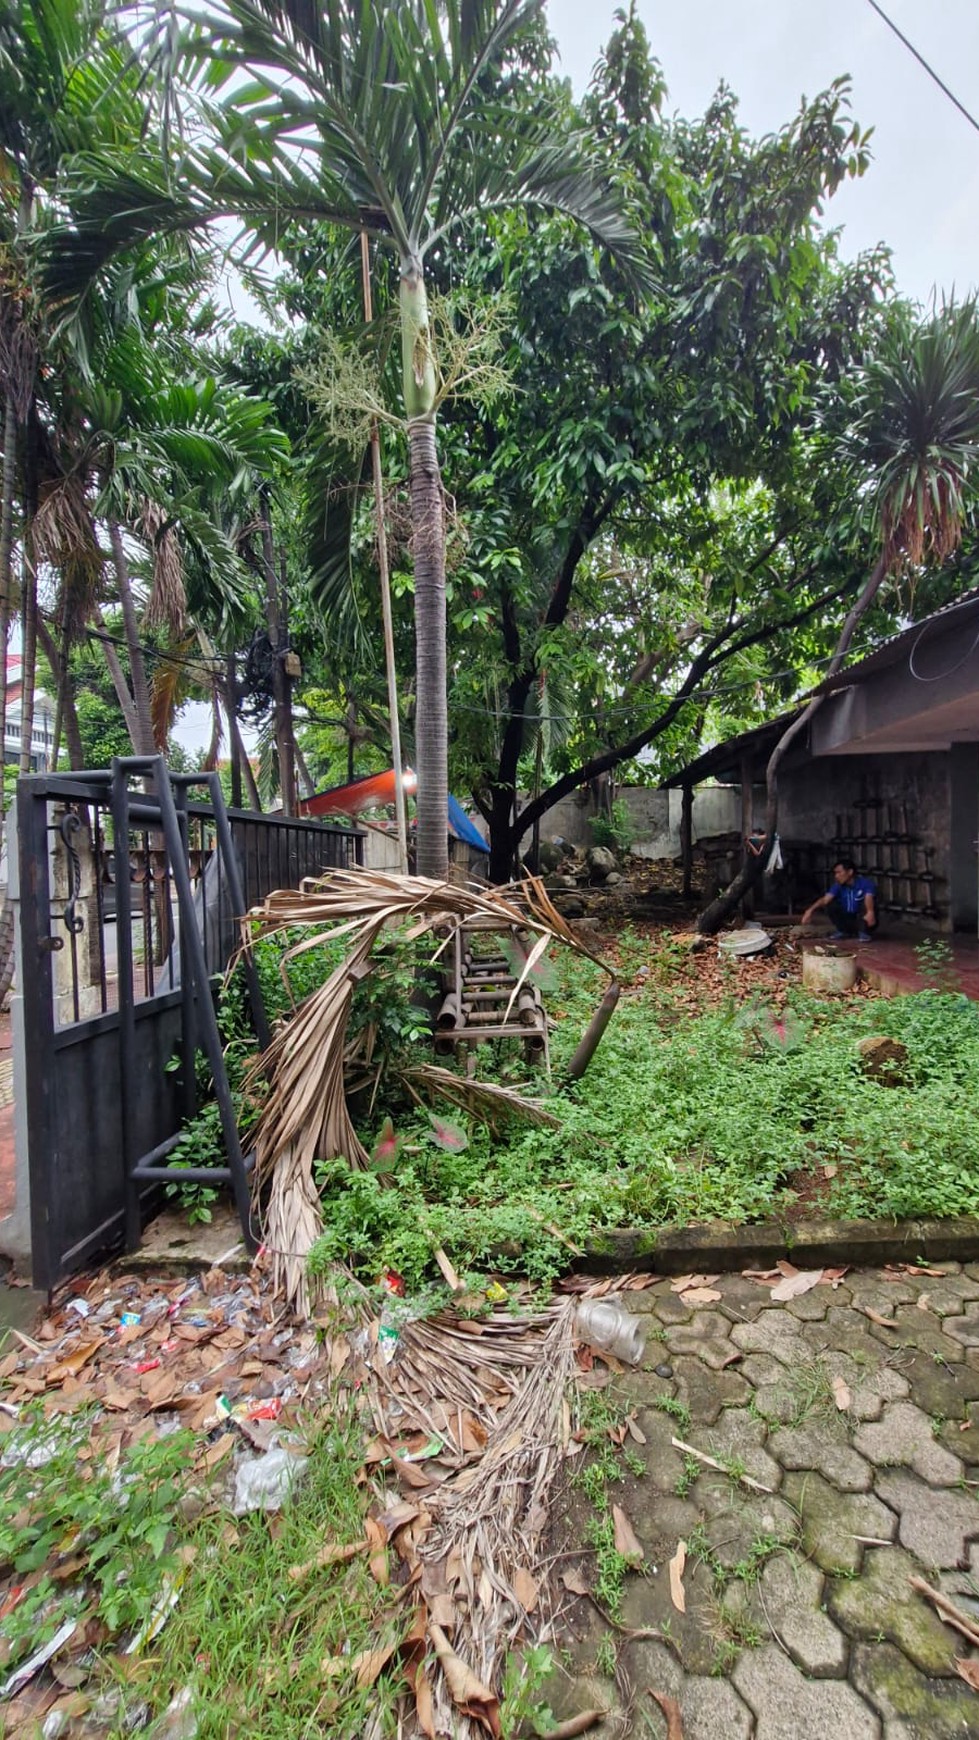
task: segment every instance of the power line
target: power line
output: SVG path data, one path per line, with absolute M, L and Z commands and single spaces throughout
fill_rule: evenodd
M 928 75 L 977 132 L 979 132 L 979 122 L 958 98 L 915 46 L 904 34 L 876 0 L 868 0 L 869 5 L 918 62 Z

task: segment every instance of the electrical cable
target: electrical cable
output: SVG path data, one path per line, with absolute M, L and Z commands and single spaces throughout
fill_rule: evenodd
M 911 647 L 908 659 L 908 667 L 910 675 L 919 682 L 924 683 L 943 682 L 965 665 L 979 644 L 979 629 L 976 633 L 965 655 L 948 669 L 934 676 L 925 676 L 915 669 L 915 655 L 926 633 L 932 624 L 926 621 Z
M 976 131 L 979 132 L 979 122 L 944 82 L 938 74 L 921 53 L 887 14 L 877 0 L 867 0 L 871 7 L 917 61 L 928 75 Z

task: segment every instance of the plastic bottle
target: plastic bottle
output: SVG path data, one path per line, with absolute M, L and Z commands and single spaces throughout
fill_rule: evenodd
M 581 1340 L 629 1364 L 638 1364 L 642 1359 L 645 1345 L 646 1327 L 642 1319 L 628 1312 L 612 1297 L 580 1301 L 576 1311 L 576 1330 Z

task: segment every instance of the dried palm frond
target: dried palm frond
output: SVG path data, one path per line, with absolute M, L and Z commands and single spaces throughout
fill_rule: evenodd
M 559 1127 L 560 1120 L 543 1102 L 497 1083 L 480 1082 L 473 1079 L 460 1077 L 450 1070 L 436 1065 L 422 1064 L 400 1073 L 400 1077 L 410 1087 L 414 1084 L 485 1120 L 492 1126 L 502 1117 L 510 1116 L 537 1127 Z
M 300 1005 L 254 1070 L 268 1076 L 270 1088 L 256 1133 L 256 1189 L 269 1191 L 265 1222 L 266 1245 L 273 1257 L 275 1283 L 304 1310 L 309 1305 L 304 1263 L 322 1225 L 313 1179 L 313 1163 L 343 1156 L 353 1168 L 369 1162 L 350 1120 L 344 1089 L 346 1030 L 355 982 L 367 972 L 372 946 L 387 926 L 402 924 L 410 940 L 430 931 L 448 940 L 459 925 L 476 918 L 560 938 L 576 950 L 582 948 L 535 879 L 501 892 L 476 885 L 465 886 L 387 872 L 340 869 L 319 880 L 305 880 L 300 889 L 275 891 L 243 921 L 243 947 L 249 947 L 253 937 L 301 926 L 308 934 L 284 954 L 280 967 L 287 984 L 289 962 L 310 949 L 345 938 L 349 950 L 346 960 Z M 483 1095 L 496 1113 L 521 1111 L 535 1122 L 549 1121 L 542 1107 L 499 1089 Z M 455 1104 L 475 1104 L 474 1086 L 431 1067 L 426 1081 L 455 1095 Z M 532 967 L 537 946 L 528 953 L 517 991 Z
M 180 547 L 172 526 L 167 520 L 158 504 L 146 499 L 140 517 L 140 528 L 151 545 L 153 563 L 151 589 L 145 612 L 146 624 L 168 626 L 175 635 L 182 634 L 186 624 L 187 602 Z
M 566 1396 L 574 1365 L 574 1302 L 563 1302 L 545 1311 L 516 1318 L 503 1311 L 477 1323 L 464 1323 L 450 1315 L 405 1325 L 391 1366 L 375 1358 L 367 1387 L 373 1412 L 391 1443 L 415 1430 L 436 1434 L 446 1445 L 438 1461 L 451 1470 L 440 1482 L 434 1469 L 431 1489 L 412 1494 L 424 1508 L 425 1528 L 398 1536 L 397 1545 L 417 1586 L 416 1620 L 435 1650 L 436 1664 L 429 1679 L 435 1730 L 477 1740 L 498 1714 L 496 1693 L 507 1654 L 520 1634 L 546 1626 L 549 1616 L 546 1581 L 539 1569 L 540 1547 L 547 1526 L 553 1484 L 568 1447 L 571 1423 Z M 459 1675 L 470 1675 L 487 1696 L 467 1711 L 458 1694 Z M 447 1604 L 452 1614 L 451 1662 L 444 1647 Z

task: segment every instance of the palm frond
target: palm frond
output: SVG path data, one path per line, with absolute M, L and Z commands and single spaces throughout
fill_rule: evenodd
M 451 1070 L 438 1065 L 417 1065 L 403 1073 L 407 1081 L 495 1126 L 501 1119 L 512 1118 L 537 1127 L 559 1127 L 560 1120 L 543 1102 L 497 1083 L 481 1082 L 457 1075 Z

